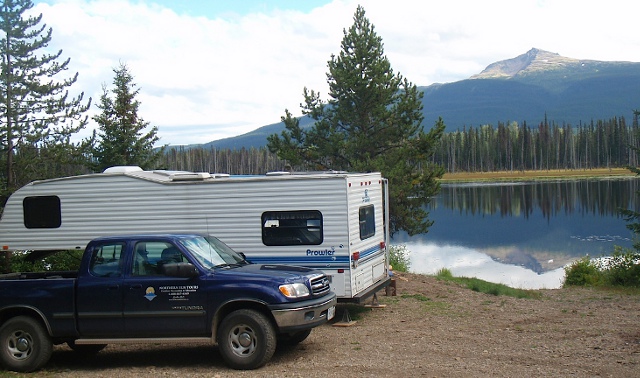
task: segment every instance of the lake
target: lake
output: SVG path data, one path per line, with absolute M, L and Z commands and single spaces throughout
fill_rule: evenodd
M 488 281 L 524 289 L 558 288 L 563 284 L 565 266 L 584 256 L 598 257 L 611 254 L 615 246 L 632 247 L 634 234 L 626 228 L 627 223 L 619 213 L 619 209 L 632 209 L 640 211 L 637 192 L 640 188 L 640 179 L 633 177 L 619 178 L 518 182 L 442 184 L 442 189 L 429 206 L 430 218 L 435 222 L 427 234 L 409 237 L 406 233 L 396 233 L 391 244 L 405 244 L 409 252 L 410 272 L 434 275 L 440 268 L 447 268 L 456 276 L 476 277 Z

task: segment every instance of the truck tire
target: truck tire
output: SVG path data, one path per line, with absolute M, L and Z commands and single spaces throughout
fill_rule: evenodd
M 259 368 L 269 361 L 276 349 L 276 333 L 273 325 L 269 319 L 264 315 L 256 310 L 244 309 L 232 312 L 225 317 L 220 326 L 217 335 L 217 341 L 219 350 L 227 365 L 234 369 L 245 370 L 249 370 Z
M 47 363 L 51 356 L 53 347 L 50 337 L 41 323 L 33 318 L 28 316 L 19 316 L 10 319 L 0 327 L 0 360 L 7 369 L 18 372 L 31 372 L 37 370 Z

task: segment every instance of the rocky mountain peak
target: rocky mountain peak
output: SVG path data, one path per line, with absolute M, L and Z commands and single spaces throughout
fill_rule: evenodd
M 514 58 L 500 61 L 491 64 L 479 74 L 471 76 L 471 79 L 502 78 L 510 78 L 518 75 L 535 72 L 535 71 L 550 70 L 564 68 L 568 65 L 579 63 L 579 60 L 560 56 L 559 54 L 546 51 L 535 48 L 533 48 L 527 52 Z

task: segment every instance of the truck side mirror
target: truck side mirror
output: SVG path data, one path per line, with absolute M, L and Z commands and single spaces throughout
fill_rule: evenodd
M 199 276 L 200 272 L 198 270 L 193 264 L 186 262 L 177 262 L 175 263 L 169 263 L 163 264 L 162 268 L 165 275 L 173 277 L 186 278 L 190 278 Z

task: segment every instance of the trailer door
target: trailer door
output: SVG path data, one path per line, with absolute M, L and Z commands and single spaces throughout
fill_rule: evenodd
M 385 223 L 385 203 L 386 181 L 376 174 L 369 175 L 355 175 L 349 178 L 348 193 L 350 241 L 350 257 L 351 261 L 350 278 L 351 298 L 358 301 L 373 295 L 378 290 L 389 283 L 386 243 L 387 231 L 387 223 Z

